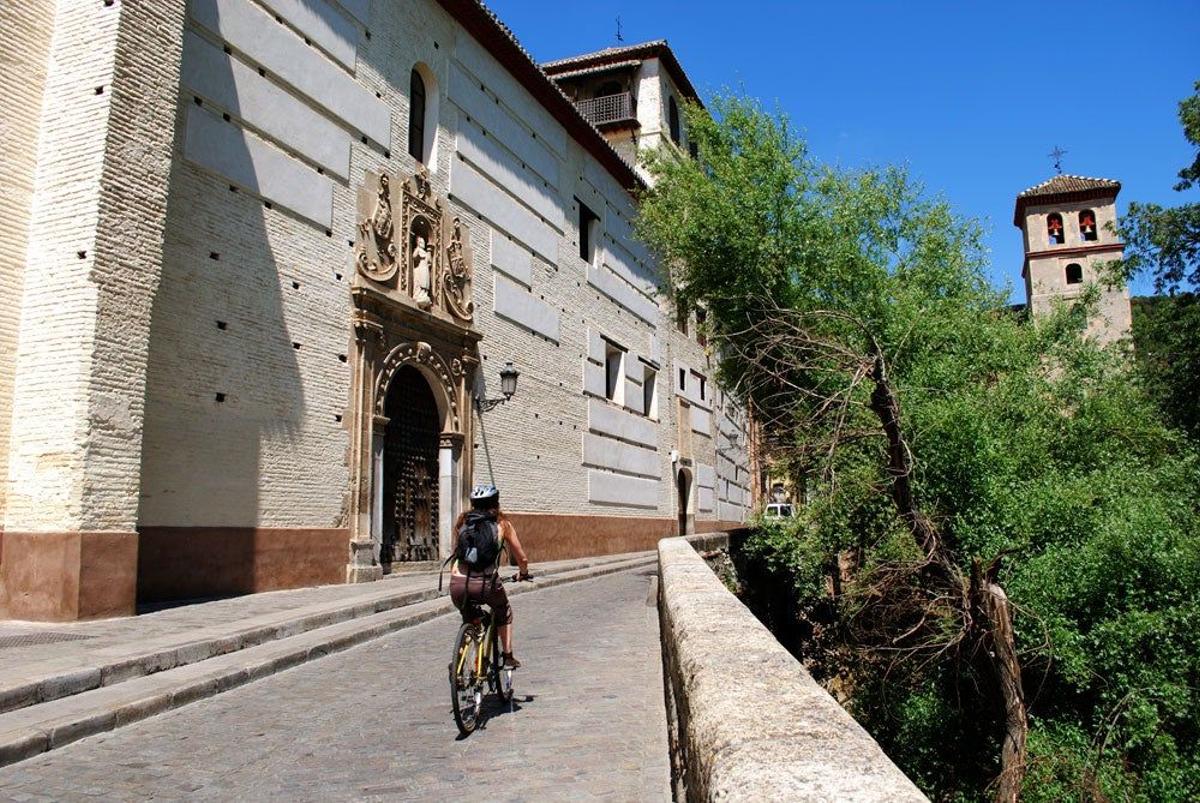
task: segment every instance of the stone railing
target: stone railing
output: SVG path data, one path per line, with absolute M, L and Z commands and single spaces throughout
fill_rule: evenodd
M 659 542 L 659 603 L 676 798 L 681 800 L 920 801 L 927 800 L 872 739 L 719 580 L 696 551 L 720 545 L 700 539 L 667 538 Z

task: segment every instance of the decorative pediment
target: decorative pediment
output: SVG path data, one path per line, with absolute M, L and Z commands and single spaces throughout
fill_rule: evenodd
M 457 216 L 452 218 L 446 213 L 447 204 L 434 191 L 427 172 L 423 169 L 403 181 L 388 173 L 368 174 L 358 194 L 358 238 L 355 255 L 358 277 L 393 299 L 469 328 L 473 320 L 472 282 L 473 268 L 469 231 Z

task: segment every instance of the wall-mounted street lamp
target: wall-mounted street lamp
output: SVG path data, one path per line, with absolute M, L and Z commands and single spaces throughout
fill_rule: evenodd
M 509 400 L 515 394 L 519 372 L 514 367 L 510 360 L 499 373 L 500 377 L 502 398 L 488 399 L 476 396 L 476 406 L 481 414 L 492 410 L 499 405 Z

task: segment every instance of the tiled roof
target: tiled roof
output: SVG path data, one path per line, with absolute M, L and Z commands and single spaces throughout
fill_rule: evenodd
M 1120 182 L 1110 179 L 1061 174 L 1026 189 L 1017 195 L 1014 211 L 1014 225 L 1019 228 L 1022 226 L 1022 213 L 1026 206 L 1095 198 L 1115 197 L 1121 188 Z
M 615 57 L 650 49 L 667 46 L 666 40 L 653 40 L 637 44 L 606 48 L 600 50 L 542 63 L 541 67 L 548 72 L 556 72 L 559 68 L 582 62 L 597 60 L 607 60 Z
M 549 73 L 550 77 L 556 81 L 631 68 L 639 66 L 642 62 L 638 60 L 627 60 L 610 63 L 606 63 L 563 72 L 555 72 Z
M 1017 198 L 1024 198 L 1047 195 L 1057 195 L 1067 193 L 1106 189 L 1120 190 L 1121 186 L 1120 182 L 1108 179 L 1062 174 L 1055 176 L 1048 180 L 1027 189 L 1020 193 Z

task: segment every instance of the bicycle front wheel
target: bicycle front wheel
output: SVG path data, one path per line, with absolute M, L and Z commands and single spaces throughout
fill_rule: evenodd
M 460 626 L 456 637 L 449 667 L 449 677 L 451 692 L 453 713 L 457 727 L 464 736 L 469 735 L 477 727 L 482 699 L 482 689 L 484 678 L 477 676 L 476 669 L 479 653 L 482 648 L 482 639 L 478 626 L 470 623 L 465 623 Z

